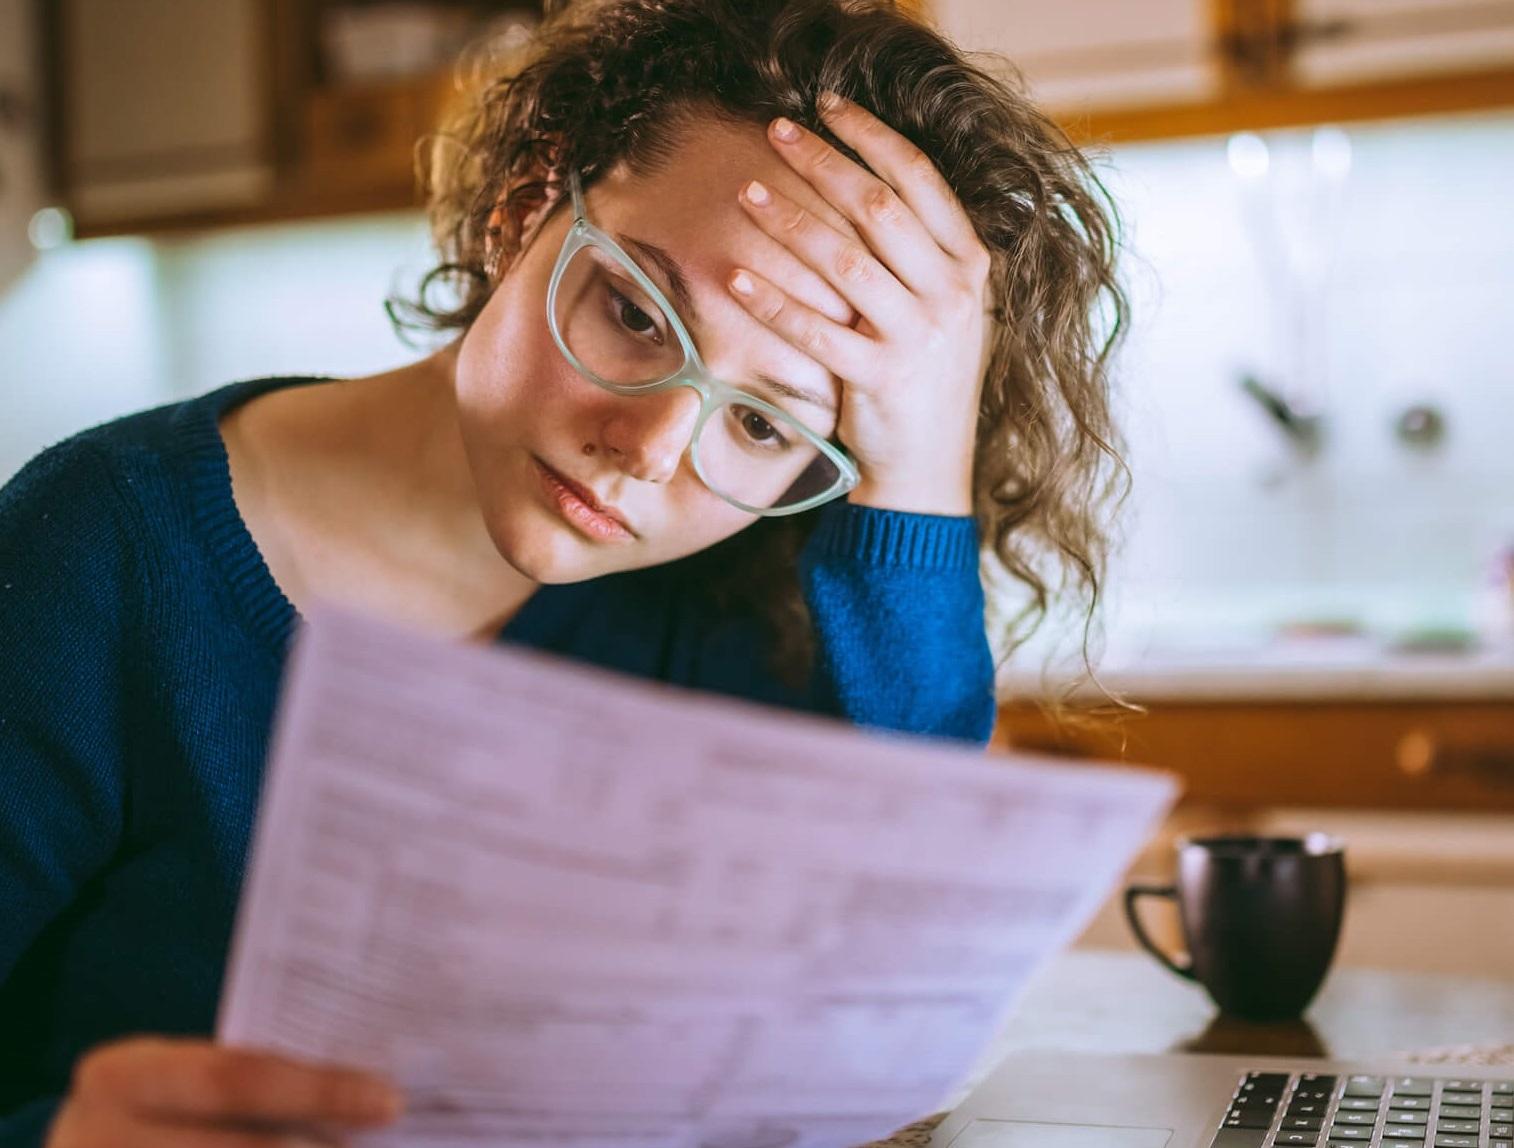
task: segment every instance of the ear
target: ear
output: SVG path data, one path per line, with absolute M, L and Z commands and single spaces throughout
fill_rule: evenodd
M 555 146 L 548 145 L 540 150 L 526 171 L 516 177 L 498 197 L 486 221 L 484 240 L 485 268 L 491 280 L 497 278 L 508 260 L 513 260 L 528 244 L 566 190 L 553 167 L 558 152 Z M 539 185 L 529 193 L 517 190 L 529 184 Z

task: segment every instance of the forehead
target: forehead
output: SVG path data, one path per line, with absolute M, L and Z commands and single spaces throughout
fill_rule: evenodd
M 763 372 L 839 395 L 839 384 L 829 372 L 765 327 L 731 297 L 725 286 L 736 267 L 749 268 L 782 287 L 794 298 L 844 324 L 853 323 L 856 314 L 822 280 L 753 222 L 737 200 L 742 187 L 756 178 L 845 233 L 856 234 L 845 218 L 772 150 L 761 124 L 731 124 L 706 116 L 694 120 L 675 134 L 668 158 L 652 171 L 636 174 L 623 164 L 605 174 L 588 193 L 590 216 L 596 224 L 622 240 L 656 244 L 681 265 L 701 322 L 691 325 L 702 356 L 712 370 L 738 384 Z
M 752 179 L 760 180 L 841 231 L 856 234 L 847 219 L 775 153 L 762 124 L 726 122 L 710 116 L 695 116 L 674 133 L 669 157 L 654 170 L 637 176 L 623 167 L 604 179 L 629 214 L 655 216 L 671 232 L 685 232 L 710 240 L 721 238 L 734 242 L 738 249 L 747 241 L 767 238 L 750 222 L 737 201 L 738 192 Z M 731 228 L 738 219 L 747 226 Z

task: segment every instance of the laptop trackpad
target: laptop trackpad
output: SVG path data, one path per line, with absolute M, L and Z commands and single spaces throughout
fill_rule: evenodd
M 1172 1136 L 1172 1129 L 1091 1126 L 976 1119 L 951 1141 L 950 1148 L 1166 1148 Z

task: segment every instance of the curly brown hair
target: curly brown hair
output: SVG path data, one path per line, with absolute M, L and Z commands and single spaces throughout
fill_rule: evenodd
M 466 330 L 482 310 L 494 285 L 486 271 L 486 239 L 510 241 L 488 226 L 498 201 L 517 219 L 547 195 L 549 178 L 577 168 L 586 186 L 621 161 L 640 174 L 664 163 L 679 129 L 695 114 L 760 125 L 782 114 L 819 133 L 856 159 L 819 120 L 815 98 L 829 88 L 872 111 L 926 153 L 958 197 L 992 257 L 990 332 L 976 441 L 974 500 L 991 600 L 1000 609 L 992 640 L 1000 662 L 1041 623 L 1055 599 L 1080 610 L 1085 657 L 1108 556 L 1110 515 L 1128 484 L 1109 403 L 1109 359 L 1126 325 L 1127 303 L 1115 273 L 1120 234 L 1114 206 L 1087 159 L 1025 95 L 1009 70 L 998 76 L 886 0 L 583 0 L 551 15 L 515 59 L 485 58 L 447 124 L 418 151 L 440 263 L 425 275 L 415 300 L 388 303 L 397 326 Z M 748 607 L 772 627 L 778 668 L 792 681 L 803 677 L 814 642 L 799 585 L 796 559 L 815 519 L 814 513 L 764 519 L 686 562 L 723 607 Z

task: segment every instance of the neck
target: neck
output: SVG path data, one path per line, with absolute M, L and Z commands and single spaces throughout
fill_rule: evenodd
M 380 489 L 375 502 L 386 509 L 381 529 L 389 529 L 428 582 L 435 585 L 452 631 L 480 636 L 491 635 L 534 593 L 537 584 L 504 561 L 487 532 L 458 424 L 455 383 L 458 340 L 424 359 L 345 389 L 342 440 L 364 455 L 371 464 L 357 470 Z

